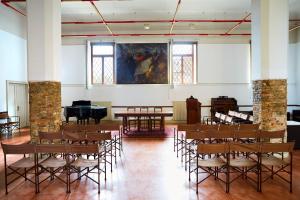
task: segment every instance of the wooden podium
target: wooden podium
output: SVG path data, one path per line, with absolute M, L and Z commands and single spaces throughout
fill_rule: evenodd
M 201 122 L 201 104 L 197 99 L 192 96 L 191 97 L 186 99 L 187 118 L 187 124 L 193 124 Z

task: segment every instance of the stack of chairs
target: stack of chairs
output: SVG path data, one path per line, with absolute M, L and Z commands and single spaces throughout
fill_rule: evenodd
M 251 182 L 255 183 L 256 190 L 262 192 L 262 186 L 267 180 L 272 179 L 276 176 L 288 183 L 290 188 L 290 192 L 292 192 L 292 167 L 294 142 L 283 143 L 284 139 L 285 131 L 261 131 L 258 124 L 218 125 L 211 125 L 210 129 L 207 125 L 198 124 L 189 126 L 184 128 L 179 126 L 180 130 L 185 132 L 182 136 L 177 138 L 179 146 L 178 150 L 182 152 L 182 162 L 184 156 L 185 170 L 188 166 L 189 181 L 194 173 L 196 177 L 196 191 L 198 194 L 198 185 L 209 177 L 211 177 L 224 183 L 226 187 L 225 191 L 229 193 L 231 183 L 240 178 L 245 178 Z M 199 180 L 200 174 L 208 174 L 204 179 Z M 284 158 L 284 152 L 287 152 L 288 158 Z M 270 143 L 270 141 L 278 139 L 276 143 Z
M 96 183 L 98 187 L 98 193 L 100 193 L 100 174 L 104 173 L 106 181 L 107 165 L 110 165 L 112 171 L 113 157 L 117 163 L 117 150 L 120 156 L 123 149 L 122 140 L 122 131 L 118 125 L 109 124 L 93 125 L 84 125 L 66 124 L 59 132 L 39 132 L 39 141 L 36 143 L 29 143 L 14 145 L 1 143 L 4 155 L 5 177 L 5 181 L 6 195 L 8 192 L 9 186 L 19 178 L 24 178 L 24 180 L 29 181 L 35 185 L 35 192 L 39 194 L 40 188 L 40 184 L 48 180 L 58 180 L 65 184 L 67 193 L 71 193 L 71 185 L 84 177 Z M 14 154 L 24 155 L 21 159 L 13 163 L 7 163 L 7 155 Z M 77 174 L 76 179 L 72 174 Z M 113 135 L 112 131 L 117 131 Z M 96 176 L 91 175 L 96 173 Z

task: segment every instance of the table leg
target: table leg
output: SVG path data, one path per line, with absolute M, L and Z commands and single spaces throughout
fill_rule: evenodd
M 163 132 L 165 129 L 165 118 L 163 115 L 161 118 L 161 124 L 160 128 Z

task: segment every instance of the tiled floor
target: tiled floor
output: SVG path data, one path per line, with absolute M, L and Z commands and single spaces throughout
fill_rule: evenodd
M 36 195 L 32 184 L 22 181 L 11 187 L 8 195 L 4 195 L 4 175 L 3 154 L 1 149 L 0 156 L 0 171 L 1 175 L 0 188 L 0 199 L 22 200 L 33 199 L 39 199 L 43 200 L 52 199 L 58 200 L 63 199 L 86 199 L 90 200 L 95 199 L 104 199 L 125 200 L 129 199 L 136 200 L 174 200 L 203 199 L 221 199 L 236 200 L 241 199 L 245 200 L 249 199 L 260 200 L 279 200 L 283 199 L 296 200 L 300 200 L 300 151 L 296 151 L 294 159 L 294 178 L 293 193 L 289 194 L 288 185 L 277 179 L 270 181 L 263 185 L 263 193 L 256 192 L 255 188 L 243 180 L 240 180 L 232 184 L 230 194 L 226 194 L 224 190 L 224 185 L 212 179 L 211 178 L 199 185 L 199 192 L 198 197 L 196 194 L 194 181 L 189 182 L 183 166 L 173 151 L 173 138 L 161 139 L 142 139 L 124 138 L 124 153 L 112 172 L 105 183 L 103 175 L 101 178 L 101 192 L 98 196 L 96 184 L 84 178 L 79 182 L 72 185 L 71 194 L 65 194 L 65 186 L 57 181 L 44 183 L 41 188 L 41 193 Z M 6 140 L 3 142 L 18 143 L 28 140 L 28 136 L 24 135 L 12 139 Z M 9 158 L 9 162 L 15 161 L 16 157 L 14 156 Z

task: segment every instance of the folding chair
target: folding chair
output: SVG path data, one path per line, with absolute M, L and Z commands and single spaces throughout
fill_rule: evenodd
M 102 170 L 105 174 L 105 179 L 106 181 L 107 173 L 107 165 L 110 165 L 111 173 L 112 171 L 112 167 L 113 159 L 112 161 L 113 156 L 111 155 L 113 150 L 112 139 L 111 133 L 110 132 L 100 133 L 101 134 L 97 133 L 93 132 L 95 133 L 87 133 L 87 135 L 86 139 L 89 145 L 90 144 L 98 144 L 99 146 L 99 153 L 98 151 L 100 157 L 103 158 L 104 164 L 104 170 Z M 107 157 L 111 157 L 109 161 Z
M 229 146 L 230 151 L 233 155 L 229 160 L 228 188 L 228 192 L 229 192 L 230 184 L 236 180 L 241 177 L 252 181 L 257 184 L 256 185 L 257 191 L 259 191 L 259 178 L 260 174 L 259 169 L 259 147 L 260 147 L 258 143 L 249 144 L 241 143 L 230 143 Z M 252 172 L 256 175 L 256 180 L 251 177 L 248 174 Z M 234 173 L 238 173 L 239 174 L 232 179 L 230 179 L 230 175 Z M 234 156 L 238 153 L 242 153 L 241 156 Z
M 51 182 L 55 178 L 66 184 L 67 188 L 67 193 L 71 192 L 70 191 L 69 184 L 69 170 L 67 162 L 68 156 L 67 154 L 66 156 L 67 151 L 66 146 L 65 144 L 40 144 L 36 145 L 36 153 L 38 154 L 42 154 L 47 157 L 45 158 L 40 162 L 38 156 L 36 156 L 37 162 L 36 161 L 37 167 L 37 174 L 36 178 L 37 186 L 37 192 L 39 192 L 39 187 L 41 183 L 49 179 L 50 179 Z M 40 181 L 40 176 L 45 173 L 49 173 L 49 176 L 47 176 Z M 59 174 L 66 174 L 66 180 L 62 179 Z M 58 155 L 62 155 L 64 156 L 58 157 Z
M 202 182 L 204 181 L 211 176 L 215 176 L 214 177 L 216 181 L 217 179 L 226 184 L 226 193 L 228 189 L 228 183 L 227 185 L 228 177 L 228 173 L 229 145 L 226 143 L 223 144 L 200 144 L 197 146 L 197 150 L 196 163 L 197 164 L 196 171 L 196 192 L 198 195 L 198 185 Z M 209 175 L 199 181 L 199 174 L 201 173 L 205 173 Z M 226 179 L 224 181 L 223 179 L 219 177 L 219 173 L 221 173 L 225 174 Z M 202 172 L 199 172 L 199 169 L 202 169 Z
M 76 154 L 75 159 L 69 163 L 70 170 L 69 171 L 68 177 L 69 183 L 69 193 L 70 191 L 70 185 L 76 181 L 76 180 L 80 180 L 80 178 L 84 176 L 85 177 L 91 180 L 97 184 L 98 188 L 98 193 L 100 193 L 100 160 L 101 158 L 99 152 L 99 148 L 98 144 L 89 144 L 87 145 L 68 145 L 66 146 L 68 155 L 72 155 Z M 69 176 L 73 173 L 77 173 L 78 174 L 77 179 L 71 181 L 71 176 Z M 87 155 L 92 154 L 96 155 L 96 159 L 89 159 Z M 96 180 L 91 176 L 88 175 L 92 173 L 96 173 L 97 175 L 97 180 Z
M 28 181 L 34 184 L 36 192 L 37 192 L 36 181 L 35 177 L 36 173 L 36 169 L 35 164 L 36 164 L 35 155 L 35 145 L 33 144 L 20 144 L 16 145 L 6 144 L 1 143 L 4 155 L 4 160 L 5 182 L 5 193 L 8 194 L 8 186 L 17 180 L 22 177 L 27 181 Z M 15 162 L 11 164 L 7 164 L 7 155 L 13 155 L 14 154 L 24 155 L 24 157 Z M 28 177 L 27 175 L 32 173 L 33 170 L 34 172 L 34 180 L 32 180 L 32 177 Z M 12 175 L 17 175 L 17 177 L 9 178 Z M 32 155 L 30 156 L 25 156 L 27 155 Z
M 290 142 L 286 143 L 262 143 L 261 146 L 261 154 L 262 154 L 260 158 L 261 169 L 260 174 L 261 172 L 260 179 L 260 187 L 259 191 L 262 191 L 262 183 L 266 182 L 269 178 L 273 179 L 275 175 L 276 176 L 288 183 L 290 188 L 290 192 L 292 192 L 292 182 L 293 156 L 294 142 Z M 287 152 L 289 153 L 289 157 L 285 159 L 283 157 L 283 152 Z M 289 175 L 288 179 L 286 178 L 281 174 L 280 173 L 288 174 Z M 277 153 L 281 153 L 277 156 L 276 155 Z M 264 178 L 263 175 L 267 175 Z M 271 174 L 266 174 L 269 173 Z

